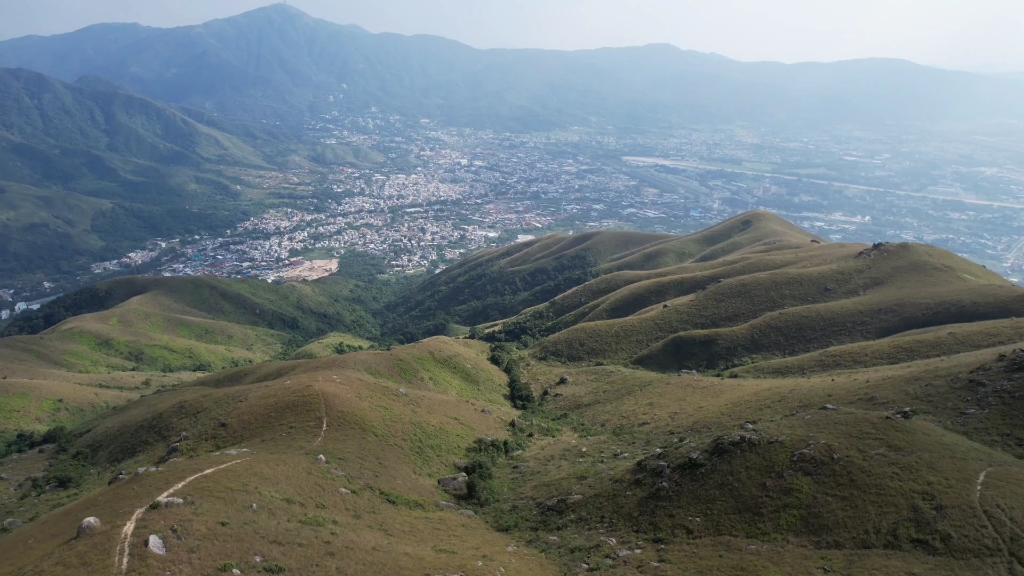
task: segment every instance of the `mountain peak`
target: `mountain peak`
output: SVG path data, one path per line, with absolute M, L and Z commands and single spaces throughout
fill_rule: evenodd
M 308 14 L 297 8 L 284 2 L 276 2 L 265 6 L 261 7 L 242 14 L 239 16 L 258 15 L 265 15 L 277 18 L 311 18 Z

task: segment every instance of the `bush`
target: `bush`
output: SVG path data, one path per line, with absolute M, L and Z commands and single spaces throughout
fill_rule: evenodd
M 238 563 L 231 561 L 226 561 L 228 562 L 223 562 L 219 564 L 218 569 L 219 572 L 226 573 L 238 568 Z
M 287 569 L 284 565 L 274 562 L 263 563 L 263 571 L 270 574 L 282 574 L 287 572 Z

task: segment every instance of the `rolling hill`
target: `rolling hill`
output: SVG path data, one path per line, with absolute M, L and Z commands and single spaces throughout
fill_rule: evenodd
M 1009 79 L 933 69 L 898 60 L 872 59 L 830 63 L 746 63 L 665 45 L 567 52 L 536 50 L 479 50 L 440 37 L 372 34 L 356 26 L 345 26 L 315 19 L 288 5 L 275 4 L 236 16 L 187 27 L 160 29 L 131 24 L 102 24 L 54 37 L 31 36 L 0 42 L 0 66 L 30 68 L 71 82 L 83 76 L 101 76 L 147 96 L 246 121 L 277 120 L 296 123 L 311 115 L 334 112 L 363 114 L 373 108 L 414 119 L 427 118 L 449 125 L 527 131 L 572 126 L 623 126 L 662 127 L 673 124 L 751 122 L 830 123 L 929 122 L 1021 117 L 1017 103 L 1024 88 Z
M 1024 376 L 1024 290 L 939 248 L 915 244 L 833 245 L 768 213 L 752 211 L 687 237 L 613 232 L 547 237 L 474 255 L 458 265 L 388 293 L 342 277 L 286 286 L 195 278 L 124 278 L 55 301 L 0 342 L 0 412 L 12 422 L 5 441 L 21 453 L 0 459 L 0 473 L 13 491 L 0 505 L 0 515 L 25 522 L 0 531 L 1 574 L 118 573 L 241 573 L 620 574 L 1024 574 L 1024 437 L 1019 426 Z M 435 337 L 378 351 L 351 351 L 419 323 L 475 322 L 470 338 Z M 95 515 L 102 526 L 75 536 L 80 521 Z M 194 354 L 212 364 L 195 367 Z

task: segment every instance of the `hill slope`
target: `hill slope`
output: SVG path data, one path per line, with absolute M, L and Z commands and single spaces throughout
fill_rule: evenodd
M 556 127 L 617 125 L 659 127 L 675 123 L 796 121 L 851 123 L 963 120 L 1020 116 L 1015 104 L 1023 89 L 1012 80 L 933 69 L 898 60 L 863 60 L 822 64 L 741 63 L 717 55 L 683 51 L 666 45 L 570 52 L 531 50 L 478 50 L 439 37 L 371 34 L 361 28 L 320 21 L 288 6 L 276 4 L 230 18 L 187 27 L 159 29 L 127 24 L 102 24 L 59 36 L 19 38 L 0 43 L 0 66 L 28 67 L 70 81 L 89 74 L 103 77 L 150 96 L 237 118 L 300 120 L 308 115 L 333 112 L 364 113 L 372 107 L 411 118 L 428 118 L 452 125 L 539 131 Z

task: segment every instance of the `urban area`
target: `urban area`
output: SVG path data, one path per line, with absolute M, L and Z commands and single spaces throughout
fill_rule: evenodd
M 337 271 L 337 259 L 352 250 L 383 258 L 390 274 L 435 273 L 475 251 L 558 232 L 569 234 L 602 229 L 627 229 L 686 234 L 750 209 L 769 210 L 829 240 L 839 242 L 911 241 L 932 243 L 978 262 L 1019 284 L 1024 278 L 1024 150 L 1015 136 L 996 130 L 990 135 L 965 137 L 953 128 L 866 132 L 836 129 L 803 133 L 762 128 L 721 127 L 627 134 L 581 130 L 536 134 L 508 134 L 436 127 L 430 123 L 374 113 L 364 117 L 324 117 L 308 126 L 309 134 L 324 145 L 365 151 L 366 160 L 332 168 L 244 173 L 251 189 L 282 198 L 280 205 L 217 235 L 156 239 L 117 260 L 95 263 L 80 280 L 84 284 L 117 274 L 204 275 L 258 278 L 269 281 L 311 280 Z M 0 319 L 40 306 L 65 287 L 45 283 L 27 288 L 0 288 Z

